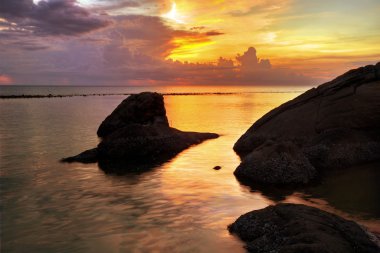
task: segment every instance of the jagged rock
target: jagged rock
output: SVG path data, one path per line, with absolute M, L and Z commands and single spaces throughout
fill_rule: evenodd
M 145 164 L 159 164 L 172 158 L 182 151 L 193 145 L 198 144 L 208 139 L 218 138 L 218 134 L 210 133 L 185 132 L 169 127 L 164 104 L 163 96 L 157 93 L 144 92 L 139 94 L 129 96 L 103 121 L 98 130 L 98 134 L 102 139 L 97 148 L 86 151 L 76 156 L 63 159 L 62 162 L 94 162 L 99 161 L 103 168 L 111 168 L 113 171 L 116 167 L 128 170 L 130 164 L 138 166 Z
M 242 162 L 234 174 L 239 178 L 253 182 L 277 184 L 304 184 L 308 183 L 327 169 L 343 168 L 380 159 L 380 63 L 350 71 L 331 81 L 310 90 L 290 101 L 269 112 L 251 126 L 247 131 L 234 145 L 235 152 L 241 157 Z M 283 143 L 292 143 L 293 147 L 289 150 L 283 149 L 278 152 L 278 146 Z M 268 180 L 268 173 L 277 174 Z
M 231 233 L 235 234 L 246 243 L 246 247 L 249 252 L 262 253 L 272 252 L 291 253 L 302 253 L 306 252 L 315 253 L 336 253 L 340 252 L 351 253 L 376 253 L 380 252 L 379 246 L 375 240 L 374 236 L 353 221 L 346 220 L 335 215 L 315 208 L 296 204 L 278 204 L 275 206 L 270 206 L 260 210 L 252 211 L 241 216 L 232 224 L 228 228 Z

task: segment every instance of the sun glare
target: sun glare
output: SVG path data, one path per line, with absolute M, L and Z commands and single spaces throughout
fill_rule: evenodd
M 178 12 L 177 11 L 176 4 L 174 1 L 172 4 L 171 10 L 167 13 L 162 16 L 168 19 L 177 23 L 183 24 L 184 23 L 183 18 L 182 20 Z

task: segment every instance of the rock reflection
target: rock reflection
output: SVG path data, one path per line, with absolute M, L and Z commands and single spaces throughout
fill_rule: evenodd
M 313 198 L 320 198 L 329 202 L 329 204 L 337 208 L 353 214 L 365 217 L 369 215 L 373 217 L 380 218 L 380 184 L 380 162 L 357 166 L 341 171 L 343 170 L 327 172 L 330 174 L 318 185 L 313 186 L 306 189 L 303 192 L 307 195 L 313 196 Z
M 106 174 L 112 174 L 121 176 L 131 174 L 141 174 L 145 172 L 147 172 L 153 169 L 161 166 L 163 164 L 151 163 L 146 163 L 142 164 L 136 163 L 132 163 L 125 161 L 110 161 L 102 160 L 98 162 L 98 167 Z

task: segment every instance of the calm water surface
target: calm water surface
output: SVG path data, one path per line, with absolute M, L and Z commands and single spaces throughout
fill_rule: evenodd
M 178 96 L 166 96 L 165 100 L 168 116 L 171 126 L 184 130 L 217 132 L 222 136 L 215 140 L 210 140 L 186 150 L 170 161 L 146 173 L 121 176 L 106 174 L 95 164 L 62 164 L 58 162 L 60 158 L 76 154 L 97 144 L 96 130 L 100 123 L 125 97 L 119 96 L 0 100 L 1 230 L 1 242 L 2 252 L 244 252 L 241 242 L 227 232 L 226 227 L 242 214 L 253 209 L 259 209 L 279 201 L 310 204 L 337 213 L 366 225 L 373 231 L 380 231 L 379 176 L 378 164 L 374 164 L 342 174 L 338 172 L 335 176 L 320 185 L 296 192 L 264 192 L 241 185 L 232 175 L 240 160 L 231 148 L 239 137 L 256 120 L 271 109 L 299 94 L 293 93 L 247 93 L 228 95 Z M 217 165 L 222 166 L 221 170 L 215 172 L 212 168 Z

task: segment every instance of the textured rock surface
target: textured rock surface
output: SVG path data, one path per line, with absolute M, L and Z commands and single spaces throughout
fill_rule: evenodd
M 242 157 L 242 162 L 235 172 L 236 177 L 257 182 L 280 184 L 307 183 L 318 175 L 323 169 L 342 168 L 380 159 L 380 63 L 349 71 L 343 75 L 329 82 L 312 89 L 271 111 L 258 120 L 234 145 L 234 151 Z M 269 179 L 266 175 L 268 169 L 278 175 Z M 292 143 L 292 148 L 278 149 L 284 143 Z M 307 170 L 301 175 L 293 172 Z
M 309 179 L 314 177 L 316 173 L 315 168 L 311 165 L 309 161 L 299 149 L 299 148 L 290 142 L 278 143 L 268 141 L 246 156 L 235 172 L 235 174 L 239 174 L 245 178 L 253 181 L 257 178 L 260 178 L 260 183 L 278 184 L 276 183 L 284 184 L 290 181 L 296 183 L 307 183 Z M 268 159 L 262 159 L 262 157 L 266 157 Z
M 250 212 L 241 216 L 232 224 L 228 228 L 231 233 L 235 234 L 244 241 L 249 252 L 262 253 L 272 252 L 291 253 L 302 253 L 306 252 L 315 253 L 338 253 L 342 252 L 349 253 L 359 252 L 364 253 L 376 253 L 380 252 L 379 246 L 374 242 L 373 237 L 355 222 L 346 220 L 335 215 L 315 208 L 302 205 L 292 204 L 279 204 L 277 205 Z
M 98 129 L 97 134 L 100 137 L 104 137 L 112 133 L 116 130 L 132 124 L 149 125 L 161 124 L 168 127 L 169 126 L 165 108 L 164 103 L 163 96 L 157 93 L 148 92 L 144 92 L 139 94 L 130 96 L 121 103 L 101 124 Z
M 112 168 L 115 164 L 120 168 L 126 168 L 133 164 L 137 165 L 146 164 L 158 164 L 170 159 L 177 155 L 177 154 L 193 145 L 198 144 L 207 139 L 217 138 L 218 134 L 209 133 L 185 132 L 169 127 L 164 104 L 163 96 L 157 93 L 146 92 L 132 95 L 126 99 L 103 121 L 98 130 L 98 134 L 102 139 L 97 148 L 86 151 L 76 156 L 63 159 L 62 162 L 82 162 L 86 163 L 100 161 L 103 168 Z

